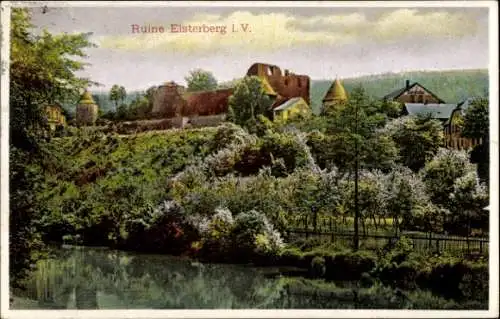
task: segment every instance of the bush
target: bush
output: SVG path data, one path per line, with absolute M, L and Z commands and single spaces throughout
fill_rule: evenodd
M 471 263 L 460 261 L 456 262 L 452 260 L 448 262 L 438 264 L 434 266 L 428 275 L 427 287 L 447 298 L 452 298 L 459 301 L 466 300 L 483 301 L 488 299 L 488 269 L 487 265 L 475 265 Z
M 325 258 L 318 256 L 317 256 L 312 259 L 310 267 L 310 272 L 311 276 L 318 278 L 318 277 L 322 277 L 325 275 L 326 269 L 326 263 Z
M 369 273 L 375 268 L 376 262 L 376 256 L 370 252 L 364 251 L 360 251 L 356 252 L 341 252 L 334 255 L 332 259 L 326 259 L 326 273 L 325 275 L 327 279 L 342 280 L 355 280 L 360 278 L 362 273 Z
M 309 266 L 304 260 L 304 255 L 302 251 L 295 247 L 284 248 L 280 253 L 279 252 L 277 264 L 280 265 L 285 266 L 289 266 L 301 268 L 306 268 Z
M 142 251 L 149 251 L 159 253 L 182 254 L 190 249 L 192 242 L 199 240 L 199 235 L 197 230 L 188 221 L 185 217 L 182 207 L 174 201 L 165 201 L 151 212 L 142 218 L 133 220 L 128 223 L 126 228 L 128 235 L 123 244 L 126 247 Z
M 202 237 L 202 247 L 201 252 L 203 256 L 212 258 L 219 258 L 230 252 L 231 246 L 230 238 L 234 223 L 232 212 L 225 208 L 217 208 L 214 214 L 206 224 L 202 226 L 198 225 L 198 228 Z
M 275 230 L 273 226 L 263 214 L 254 210 L 237 215 L 232 233 L 233 241 L 233 251 L 240 261 L 250 260 L 254 254 L 267 254 L 276 253 L 283 248 L 283 242 L 280 234 Z

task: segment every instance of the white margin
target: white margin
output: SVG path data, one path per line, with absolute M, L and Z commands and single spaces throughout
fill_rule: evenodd
M 0 213 L 1 229 L 0 245 L 1 257 L 1 294 L 0 307 L 2 318 L 73 318 L 281 318 L 359 318 L 363 317 L 376 318 L 464 318 L 497 318 L 499 314 L 499 294 L 498 267 L 499 263 L 498 170 L 498 114 L 499 102 L 498 89 L 499 85 L 498 68 L 498 3 L 494 1 L 375 1 L 371 2 L 349 1 L 285 1 L 281 2 L 271 1 L 234 2 L 216 1 L 205 2 L 187 1 L 165 1 L 161 2 L 151 1 L 138 2 L 112 1 L 72 1 L 68 2 L 50 1 L 6 1 L 1 3 L 1 22 L 2 32 L 1 55 L 2 61 L 9 61 L 10 43 L 10 7 L 39 7 L 43 6 L 62 7 L 266 7 L 351 7 L 375 7 L 379 8 L 412 7 L 489 8 L 489 54 L 490 146 L 490 242 L 489 269 L 490 273 L 489 292 L 489 311 L 469 311 L 369 310 L 61 310 L 9 310 L 9 293 L 8 248 L 9 180 L 8 176 L 9 168 L 8 160 L 9 156 L 9 66 L 6 62 L 6 73 L 1 75 L 1 127 L 1 155 L 0 162 L 1 174 Z
M 0 312 L 9 308 L 9 277 L 9 255 L 8 251 L 9 243 L 9 150 L 9 95 L 10 45 L 10 7 L 4 7 L 2 2 L 0 15 L 1 27 L 1 39 L 0 48 L 1 68 L 5 67 L 5 72 L 1 73 L 0 82 L 1 91 L 0 98 L 0 122 L 0 144 L 1 148 L 0 153 L 0 210 L 0 264 L 1 268 L 0 277 Z

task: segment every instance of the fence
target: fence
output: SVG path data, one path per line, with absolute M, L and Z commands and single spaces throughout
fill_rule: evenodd
M 447 252 L 455 254 L 478 254 L 487 255 L 489 250 L 489 240 L 486 238 L 451 236 L 433 233 L 411 232 L 404 231 L 397 234 L 391 232 L 386 229 L 364 233 L 360 228 L 359 235 L 360 248 L 376 250 L 381 248 L 403 236 L 411 240 L 414 250 L 418 251 Z M 352 245 L 354 240 L 354 230 L 340 226 L 331 219 L 323 219 L 317 223 L 315 229 L 310 227 L 306 220 L 305 222 L 301 221 L 294 227 L 287 229 L 287 235 L 289 240 L 293 240 L 299 238 L 315 238 L 348 247 Z

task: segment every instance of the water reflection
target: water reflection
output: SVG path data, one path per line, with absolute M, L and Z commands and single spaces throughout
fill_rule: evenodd
M 269 276 L 270 269 L 262 269 L 245 266 L 210 264 L 201 264 L 191 260 L 168 256 L 145 255 L 91 248 L 76 248 L 54 250 L 54 258 L 39 262 L 37 268 L 25 283 L 26 290 L 14 292 L 14 304 L 11 308 L 20 309 L 36 308 L 41 309 L 185 309 L 207 308 L 211 309 L 250 308 L 324 308 L 337 309 L 360 308 L 368 309 L 401 308 L 452 308 L 456 306 L 426 293 L 418 297 L 417 302 L 391 289 L 377 286 L 367 289 L 360 289 L 349 287 L 340 288 L 332 284 L 317 281 L 279 276 Z

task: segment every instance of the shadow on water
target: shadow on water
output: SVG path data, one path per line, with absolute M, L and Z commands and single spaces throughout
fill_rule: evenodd
M 217 309 L 267 308 L 352 309 L 455 309 L 459 307 L 453 302 L 445 300 L 423 291 L 406 294 L 400 291 L 378 285 L 362 289 L 355 283 L 342 286 L 297 276 L 306 275 L 303 271 L 295 269 L 259 268 L 241 265 L 211 264 L 204 264 L 188 259 L 162 255 L 149 255 L 82 247 L 67 247 L 53 250 L 53 258 L 40 261 L 37 268 L 25 282 L 25 290 L 14 290 L 12 309 L 194 309 L 198 308 Z

